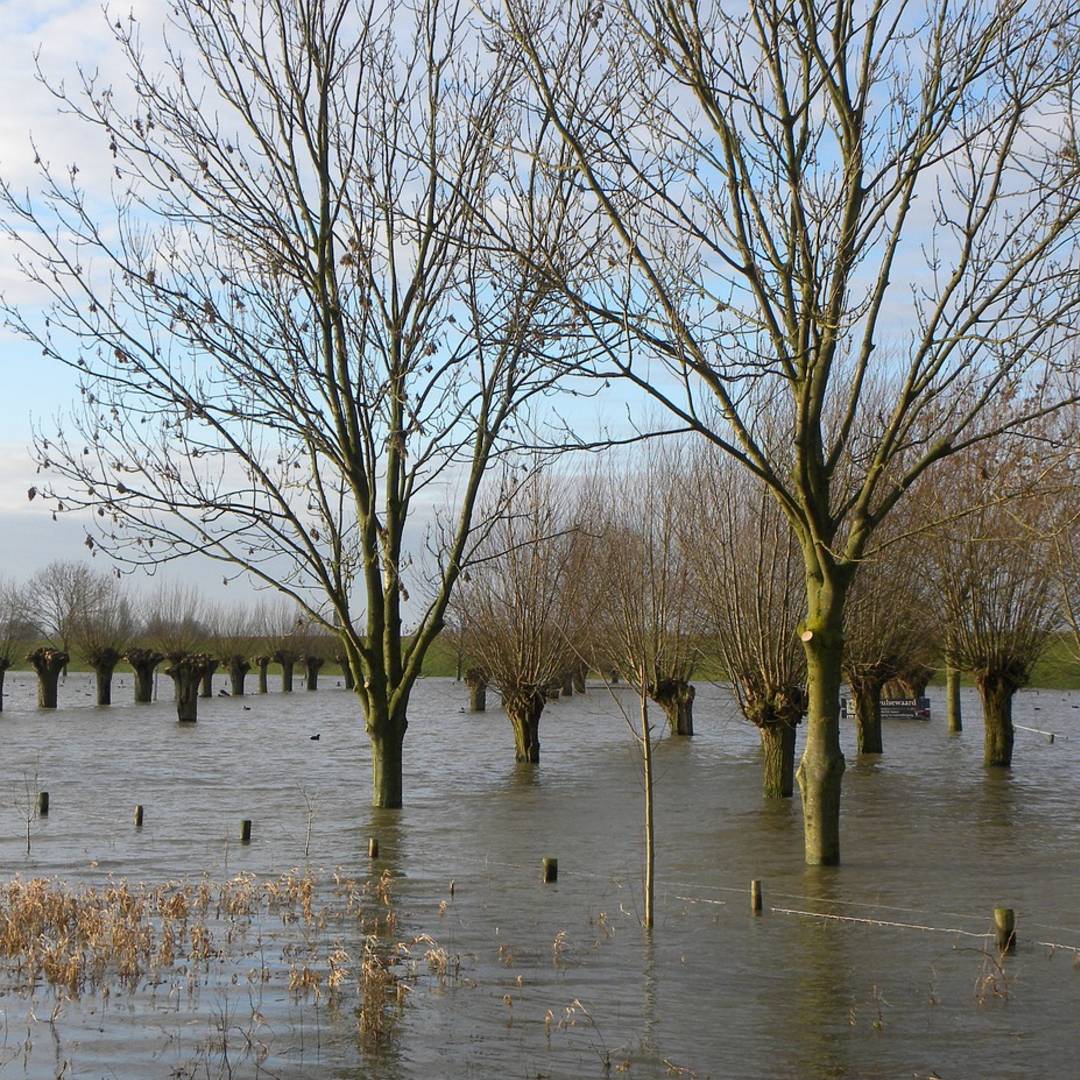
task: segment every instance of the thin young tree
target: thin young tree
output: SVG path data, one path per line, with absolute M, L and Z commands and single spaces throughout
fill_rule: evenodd
M 687 512 L 683 520 L 690 537 L 696 593 L 705 617 L 705 638 L 714 642 L 719 663 L 730 682 L 743 715 L 758 728 L 763 752 L 763 792 L 766 798 L 789 798 L 793 796 L 797 729 L 807 709 L 805 655 L 797 636 L 805 610 L 804 570 L 798 544 L 777 503 L 757 479 L 715 449 L 703 447 L 696 452 L 686 493 Z
M 41 154 L 39 191 L 32 197 L 0 186 L 6 224 L 30 279 L 50 301 L 43 315 L 8 303 L 7 320 L 46 354 L 79 372 L 82 405 L 56 435 L 39 435 L 39 462 L 57 479 L 39 492 L 59 511 L 104 510 L 88 540 L 125 565 L 155 564 L 197 551 L 288 595 L 307 615 L 341 638 L 371 742 L 374 805 L 397 808 L 402 802 L 401 762 L 410 694 L 461 571 L 485 470 L 526 421 L 525 406 L 552 383 L 541 356 L 555 347 L 563 311 L 537 276 L 506 262 L 476 235 L 474 213 L 492 198 L 491 173 L 516 121 L 508 110 L 506 64 L 483 47 L 468 7 L 446 0 L 366 6 L 340 0 L 179 1 L 170 5 L 165 58 L 158 64 L 143 49 L 137 20 L 117 20 L 114 33 L 125 84 L 114 88 L 85 70 L 70 93 L 60 83 L 55 92 L 69 121 L 98 136 L 113 171 L 114 213 L 100 214 L 102 193 L 82 185 L 95 170 L 53 165 Z M 446 484 L 458 495 L 446 545 L 435 561 L 414 558 L 405 541 L 428 496 Z M 403 607 L 411 591 L 413 633 L 402 635 Z
M 586 0 L 508 0 L 489 16 L 494 47 L 517 60 L 532 120 L 520 128 L 523 168 L 506 177 L 506 203 L 530 205 L 536 170 L 578 210 L 576 244 L 564 232 L 539 266 L 590 335 L 607 349 L 597 377 L 618 377 L 664 407 L 674 428 L 699 432 L 750 470 L 775 496 L 799 542 L 806 586 L 807 739 L 800 769 L 806 860 L 831 865 L 840 859 L 840 798 L 844 761 L 838 733 L 845 602 L 859 564 L 873 552 L 876 532 L 920 475 L 996 427 L 982 421 L 987 405 L 1010 402 L 996 426 L 1011 429 L 1076 397 L 1060 368 L 1071 367 L 1080 306 L 1080 158 L 1073 121 L 1080 17 L 1072 0 L 987 5 L 979 0 L 933 0 L 916 12 L 902 0 L 764 0 L 744 8 L 712 0 L 633 0 L 613 6 Z M 535 236 L 501 220 L 496 203 L 488 216 L 492 234 L 536 267 Z M 759 419 L 766 413 L 785 416 L 785 438 L 764 443 Z M 886 406 L 866 390 L 888 386 Z

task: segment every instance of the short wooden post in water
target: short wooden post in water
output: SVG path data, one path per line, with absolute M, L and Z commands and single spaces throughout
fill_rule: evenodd
M 141 828 L 143 824 L 143 817 L 144 813 L 142 804 L 137 804 L 135 808 L 134 817 L 134 823 L 137 828 Z
M 754 878 L 751 882 L 751 909 L 754 914 L 761 914 L 763 909 L 763 901 L 761 881 Z
M 43 791 L 38 793 L 37 805 L 37 809 L 39 817 L 44 817 L 49 815 L 50 801 L 49 791 Z
M 1009 908 L 995 908 L 993 913 L 996 936 L 996 944 L 999 952 L 1011 954 L 1015 952 L 1016 939 L 1015 932 L 1015 917 L 1014 910 Z
M 377 837 L 369 837 L 368 852 L 369 858 L 375 859 L 379 857 L 379 842 Z
M 241 825 L 241 842 L 247 844 L 251 842 L 251 837 L 252 821 L 249 819 L 243 819 Z
M 556 882 L 558 878 L 558 862 L 557 858 L 549 857 L 543 857 L 542 864 L 543 881 L 546 883 Z

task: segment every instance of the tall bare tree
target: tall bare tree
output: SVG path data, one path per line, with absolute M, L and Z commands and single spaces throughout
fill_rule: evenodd
M 576 210 L 577 244 L 562 234 L 537 263 L 534 233 L 514 229 L 490 212 L 491 230 L 562 292 L 581 325 L 608 349 L 597 376 L 623 378 L 665 407 L 673 427 L 698 431 L 756 475 L 777 500 L 796 535 L 804 565 L 807 607 L 802 631 L 809 697 L 806 747 L 800 769 L 807 862 L 828 865 L 840 859 L 840 797 L 844 760 L 838 737 L 845 601 L 858 566 L 874 549 L 876 531 L 917 478 L 941 459 L 994 432 L 983 416 L 986 405 L 1008 398 L 1012 406 L 997 426 L 1012 428 L 1075 397 L 1060 368 L 1072 364 L 1080 294 L 1076 245 L 1080 215 L 1080 159 L 1073 120 L 1080 28 L 1073 0 L 988 5 L 978 0 L 932 0 L 916 13 L 902 0 L 763 0 L 746 8 L 713 0 L 632 0 L 613 6 L 586 0 L 507 0 L 491 16 L 493 45 L 517 59 L 532 117 L 518 136 L 530 168 L 507 177 L 507 199 L 531 204 L 535 171 Z M 765 444 L 758 420 L 764 412 L 785 417 L 785 438 Z M 890 394 L 884 409 L 867 389 L 884 385 Z
M 117 20 L 115 35 L 127 89 L 84 73 L 76 91 L 55 90 L 66 113 L 97 134 L 114 159 L 116 212 L 106 221 L 76 167 L 53 168 L 41 158 L 40 192 L 34 200 L 4 186 L 5 216 L 29 276 L 52 300 L 45 319 L 8 304 L 8 321 L 38 346 L 81 374 L 82 408 L 55 438 L 41 435 L 40 461 L 62 480 L 41 490 L 58 508 L 105 510 L 91 541 L 128 564 L 156 563 L 197 551 L 280 590 L 342 639 L 372 743 L 373 803 L 396 808 L 402 801 L 401 759 L 410 694 L 462 567 L 484 472 L 529 400 L 551 382 L 539 359 L 562 312 L 531 273 L 506 272 L 472 228 L 474 210 L 489 201 L 494 160 L 515 122 L 507 112 L 505 63 L 482 48 L 466 7 L 448 0 L 360 7 L 346 0 L 180 1 L 171 5 L 166 59 L 157 66 L 144 54 L 136 21 Z M 448 487 L 457 494 L 446 546 L 425 562 L 406 543 L 419 505 Z M 403 606 L 411 592 L 413 633 L 402 635 Z
M 766 798 L 790 798 L 793 794 L 797 728 L 806 712 L 806 663 L 797 633 L 805 611 L 804 571 L 798 544 L 775 500 L 755 477 L 715 449 L 703 447 L 696 453 L 686 495 L 687 512 L 683 519 L 689 538 L 697 597 L 705 615 L 706 636 L 714 642 L 720 663 L 731 683 L 743 715 L 759 729 L 763 753 L 763 790 Z

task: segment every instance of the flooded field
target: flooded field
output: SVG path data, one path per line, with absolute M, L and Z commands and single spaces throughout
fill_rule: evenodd
M 884 757 L 859 762 L 847 727 L 842 868 L 825 871 L 804 868 L 799 804 L 763 806 L 756 732 L 739 719 L 726 689 L 700 686 L 694 739 L 662 742 L 657 751 L 657 925 L 651 936 L 640 930 L 641 792 L 634 746 L 611 699 L 602 688 L 549 706 L 541 723 L 542 766 L 531 771 L 514 767 L 511 728 L 497 707 L 476 716 L 462 711 L 467 691 L 450 680 L 424 679 L 414 693 L 406 745 L 405 810 L 388 814 L 368 807 L 369 755 L 355 698 L 326 677 L 319 692 L 203 700 L 198 725 L 179 727 L 170 700 L 135 708 L 127 675 L 111 709 L 93 707 L 88 675 L 67 678 L 56 713 L 37 712 L 31 675 L 8 675 L 0 782 L 0 881 L 57 878 L 76 888 L 187 882 L 193 899 L 203 887 L 206 949 L 181 948 L 172 966 L 72 993 L 39 980 L 32 992 L 13 965 L 0 963 L 0 1077 L 598 1077 L 619 1072 L 630 1077 L 1026 1077 L 1075 1075 L 1080 991 L 1080 695 L 1029 691 L 1017 699 L 1017 723 L 1057 732 L 1055 740 L 1019 731 L 1012 773 L 988 774 L 981 765 L 982 732 L 976 697 L 965 690 L 965 734 L 947 737 L 940 694 L 931 721 L 886 723 Z M 358 1017 L 362 998 L 351 966 L 341 993 L 331 993 L 327 956 L 361 957 L 368 919 L 392 912 L 394 925 L 383 936 L 402 989 L 385 1039 L 365 1042 Z M 1016 908 L 1019 952 L 999 966 L 989 933 L 994 906 Z M 309 888 L 309 908 L 264 900 L 272 890 Z M 747 899 L 751 877 L 764 883 L 765 913 L 754 918 Z M 559 858 L 558 884 L 541 884 L 540 860 Z M 47 819 L 27 811 L 38 790 L 51 793 Z M 251 845 L 239 844 L 240 821 L 253 821 Z M 145 807 L 143 828 L 133 827 L 134 805 Z M 379 838 L 379 859 L 367 858 L 371 836 Z

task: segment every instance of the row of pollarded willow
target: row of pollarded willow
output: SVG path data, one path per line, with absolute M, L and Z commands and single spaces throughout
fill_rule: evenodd
M 38 675 L 39 705 L 49 708 L 58 706 L 58 682 L 72 657 L 85 661 L 95 674 L 98 706 L 111 704 L 114 671 L 123 660 L 133 669 L 135 702 L 144 704 L 152 699 L 155 670 L 167 661 L 187 716 L 193 715 L 193 695 L 211 696 L 213 674 L 221 667 L 229 674 L 231 694 L 243 695 L 247 673 L 254 667 L 259 671 L 259 692 L 267 693 L 267 668 L 271 662 L 282 665 L 282 689 L 292 690 L 292 671 L 298 663 L 305 667 L 307 689 L 315 690 L 320 669 L 330 658 L 340 660 L 337 638 L 311 632 L 313 628 L 282 607 L 220 609 L 203 605 L 193 590 L 163 589 L 144 602 L 129 602 L 116 579 L 77 562 L 51 562 L 23 586 L 0 583 L 0 705 L 2 709 L 4 673 L 25 656 Z
M 1048 134 L 1048 117 L 1069 117 L 1080 61 L 1071 0 L 986 5 L 976 0 L 933 0 L 914 20 L 902 0 L 762 1 L 746 12 L 727 4 L 511 0 L 489 13 L 436 0 L 363 9 L 341 0 L 303 4 L 178 0 L 164 71 L 149 70 L 134 21 L 115 24 L 133 101 L 88 77 L 63 105 L 100 137 L 106 168 L 51 171 L 42 153 L 39 200 L 3 186 L 8 221 L 31 279 L 55 301 L 43 318 L 9 304 L 11 323 L 85 380 L 85 411 L 58 441 L 40 440 L 41 463 L 70 481 L 47 493 L 64 508 L 103 510 L 95 540 L 117 558 L 150 563 L 191 551 L 209 553 L 288 593 L 344 642 L 372 743 L 374 803 L 398 807 L 409 694 L 463 569 L 484 474 L 501 445 L 536 442 L 511 428 L 520 405 L 557 386 L 584 350 L 596 355 L 588 374 L 619 379 L 728 453 L 771 491 L 797 540 L 804 571 L 808 736 L 800 774 L 808 862 L 838 862 L 842 760 L 838 712 L 846 603 L 858 568 L 905 492 L 930 466 L 993 431 L 978 421 L 986 405 L 1006 397 L 1012 406 L 996 427 L 1012 428 L 1074 396 L 1054 375 L 1076 335 L 1080 161 L 1072 123 Z M 404 544 L 416 497 L 452 472 L 464 479 L 429 589 Z M 96 192 L 79 186 L 97 173 L 116 178 L 117 219 L 101 227 Z M 897 392 L 885 410 L 866 407 L 864 389 L 885 373 Z M 402 603 L 425 594 L 415 634 L 402 638 Z M 782 438 L 761 439 L 759 419 L 782 403 Z M 857 432 L 863 446 L 854 469 L 842 466 Z

